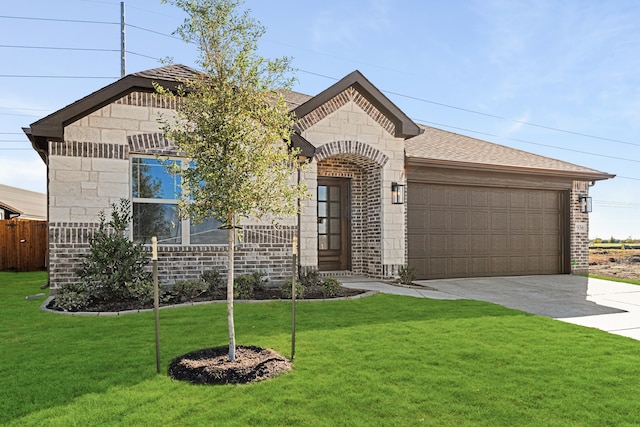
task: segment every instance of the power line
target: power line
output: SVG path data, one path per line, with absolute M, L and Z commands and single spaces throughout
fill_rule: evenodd
M 112 49 L 90 48 L 85 48 L 63 47 L 36 46 L 14 45 L 0 45 L 0 48 L 6 48 L 29 49 L 55 50 L 81 51 L 87 51 L 110 52 L 119 52 L 119 49 Z
M 97 24 L 120 25 L 120 22 L 95 21 L 83 20 L 75 20 L 65 19 L 49 18 L 29 17 L 0 15 L 0 19 L 12 19 L 25 20 L 46 21 L 59 22 L 76 23 Z
M 18 75 L 4 74 L 0 74 L 0 78 L 42 78 L 65 79 L 117 79 L 120 77 L 112 76 L 78 76 L 46 75 Z
M 461 107 L 454 106 L 449 104 L 434 101 L 419 97 L 381 89 L 381 92 L 388 94 L 397 96 L 442 107 L 456 110 L 483 116 L 525 125 L 574 135 L 605 141 L 640 147 L 640 143 L 634 143 L 622 140 L 609 138 L 575 131 L 558 128 L 515 119 L 510 119 L 506 117 Z M 297 69 L 297 71 L 316 76 L 326 78 L 332 80 L 337 81 L 340 79 L 333 77 L 301 69 Z
M 126 24 L 126 26 L 151 33 L 178 40 L 183 41 L 183 39 L 182 38 L 171 35 L 157 31 L 138 26 L 130 24 Z

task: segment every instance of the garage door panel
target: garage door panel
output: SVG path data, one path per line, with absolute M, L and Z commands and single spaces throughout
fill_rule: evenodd
M 408 240 L 409 264 L 416 268 L 417 278 L 435 278 L 535 274 L 560 274 L 562 255 L 562 192 L 554 190 L 508 189 L 450 185 L 420 184 L 409 182 L 407 215 L 409 235 Z
M 491 235 L 487 236 L 491 239 L 491 247 L 490 249 L 491 253 L 506 253 L 508 250 L 507 235 Z
M 449 212 L 444 210 L 433 210 L 427 213 L 428 219 L 428 228 L 431 230 L 444 230 L 448 229 L 448 225 L 449 223 L 448 219 L 449 215 Z
M 484 276 L 488 275 L 490 271 L 489 266 L 489 257 L 471 257 L 471 265 L 470 276 Z
M 469 212 L 470 229 L 474 230 L 485 230 L 489 229 L 489 212 L 485 210 L 479 211 L 473 211 Z
M 544 229 L 544 214 L 536 214 L 532 213 L 527 215 L 527 229 L 531 232 L 535 231 L 536 232 L 542 232 Z
M 449 246 L 450 236 L 447 234 L 433 234 L 428 236 L 428 249 L 431 254 L 448 254 L 450 245 Z
M 455 234 L 451 236 L 451 249 L 452 253 L 459 254 L 466 254 L 470 252 L 469 237 L 471 237 L 467 235 Z
M 431 257 L 429 264 L 429 275 L 435 278 L 445 278 L 450 276 L 449 270 L 449 258 L 439 257 Z
M 485 235 L 470 235 L 470 246 L 469 251 L 474 254 L 487 254 L 489 251 L 489 236 Z
M 507 230 L 508 226 L 508 217 L 506 212 L 491 212 L 491 230 Z
M 468 211 L 454 211 L 450 213 L 451 215 L 451 230 L 466 230 L 469 228 L 468 219 Z
M 527 222 L 527 216 L 525 212 L 512 212 L 508 215 L 509 219 L 509 230 L 513 231 L 516 230 L 525 230 Z
M 455 275 L 459 277 L 463 277 L 469 275 L 469 259 L 465 257 L 452 257 L 450 261 L 450 274 Z

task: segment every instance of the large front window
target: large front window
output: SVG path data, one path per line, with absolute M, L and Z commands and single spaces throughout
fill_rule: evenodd
M 191 222 L 189 218 L 180 218 L 177 204 L 182 195 L 180 176 L 171 173 L 161 161 L 150 157 L 132 157 L 133 240 L 150 244 L 152 236 L 157 236 L 159 244 L 227 244 L 226 233 L 219 229 L 220 224 L 217 220 L 209 219 L 197 224 Z M 179 167 L 188 167 L 190 163 L 177 159 L 172 159 L 167 161 Z

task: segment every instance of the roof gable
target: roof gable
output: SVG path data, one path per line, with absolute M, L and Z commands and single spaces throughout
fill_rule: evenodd
M 298 125 L 303 131 L 327 116 L 348 102 L 353 101 L 390 133 L 396 137 L 407 139 L 420 134 L 420 128 L 358 71 L 356 70 L 319 94 L 303 103 L 293 110 L 298 120 Z
M 28 128 L 22 128 L 31 141 L 34 148 L 44 159 L 47 148 L 47 140 L 63 141 L 64 135 L 64 127 L 69 124 L 101 108 L 119 98 L 135 90 L 147 91 L 151 92 L 155 91 L 154 82 L 170 90 L 176 90 L 181 82 L 197 74 L 196 70 L 183 65 L 171 65 L 128 75 L 53 113 L 35 122 Z

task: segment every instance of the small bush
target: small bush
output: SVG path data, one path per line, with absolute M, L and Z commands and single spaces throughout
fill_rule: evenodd
M 223 288 L 225 284 L 224 279 L 219 270 L 215 269 L 211 269 L 213 270 L 208 270 L 203 272 L 201 276 L 202 281 L 206 283 L 208 288 L 208 291 L 213 293 Z
M 331 298 L 342 295 L 342 286 L 339 281 L 334 278 L 327 278 L 323 280 L 322 279 L 321 288 L 322 293 L 325 298 Z
M 287 280 L 281 287 L 281 295 L 283 299 L 292 299 L 292 284 L 291 280 Z M 298 281 L 296 284 L 296 299 L 304 299 L 304 286 Z
M 254 292 L 258 290 L 264 290 L 264 285 L 267 280 L 263 273 L 256 271 L 254 273 L 250 274 L 241 275 L 234 278 L 234 298 L 243 299 L 249 299 L 253 298 Z
M 399 280 L 400 278 L 400 283 L 406 285 L 411 285 L 415 278 L 416 277 L 415 268 L 407 266 L 401 266 L 398 270 Z
M 153 302 L 154 292 L 153 282 L 148 280 L 143 281 L 129 282 L 125 282 L 124 287 L 128 295 L 125 296 L 125 299 L 130 299 L 138 302 L 143 305 Z
M 64 284 L 58 291 L 53 301 L 53 308 L 59 310 L 70 312 L 82 311 L 86 308 L 89 302 L 89 298 L 84 290 L 83 286 L 80 284 Z
M 181 302 L 185 302 L 192 301 L 204 293 L 208 291 L 208 284 L 202 281 L 196 280 L 189 280 L 176 283 L 171 290 L 171 294 L 175 300 Z
M 314 269 L 304 270 L 300 275 L 299 280 L 302 285 L 307 288 L 311 288 L 316 287 L 321 285 L 322 280 L 319 274 L 319 271 Z

